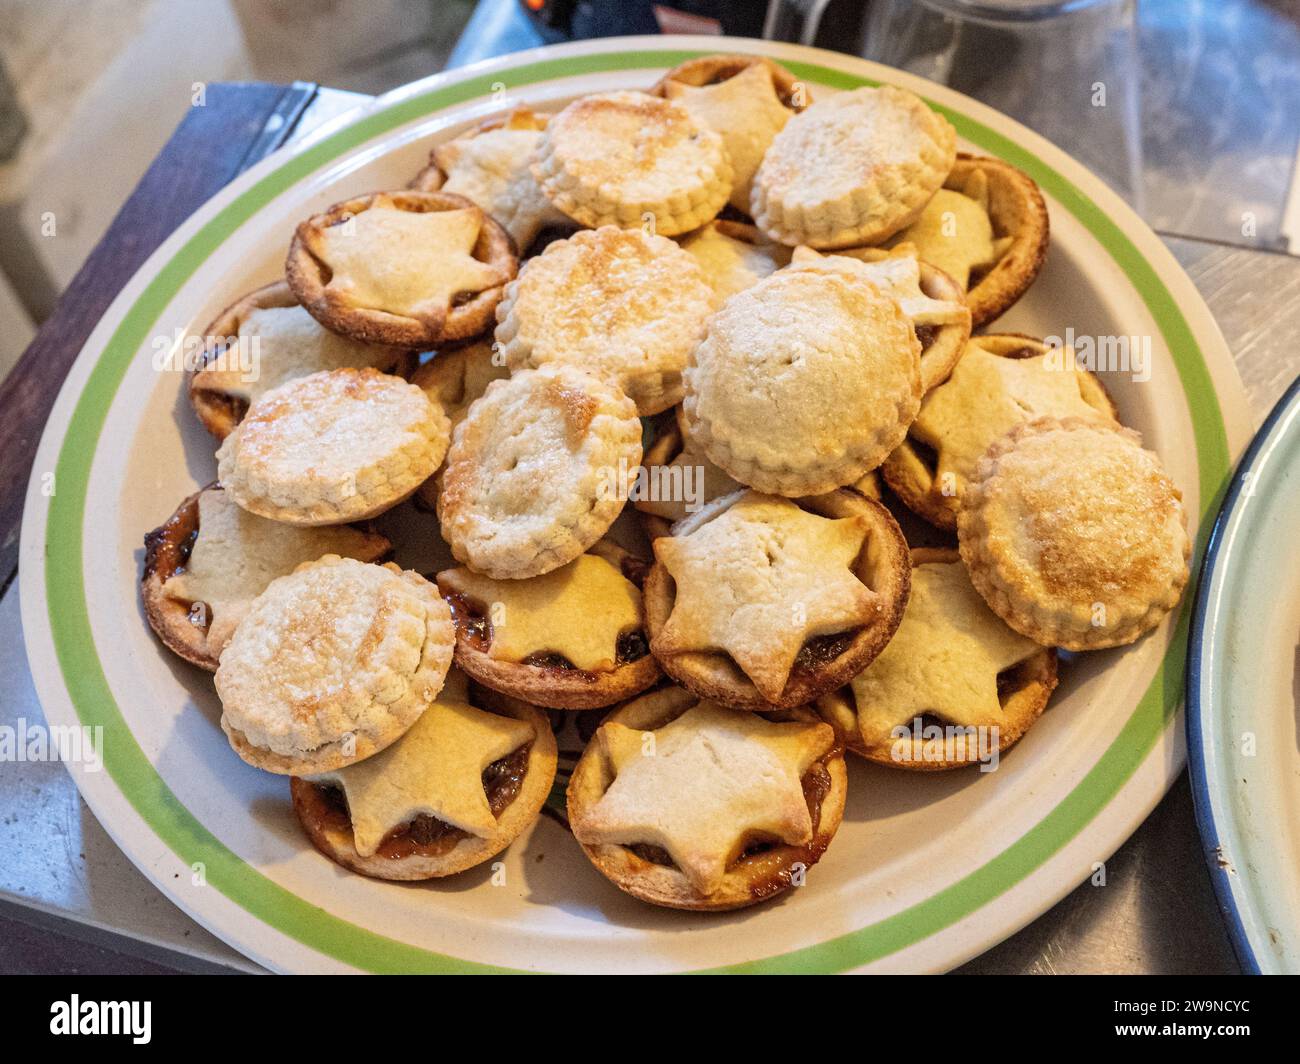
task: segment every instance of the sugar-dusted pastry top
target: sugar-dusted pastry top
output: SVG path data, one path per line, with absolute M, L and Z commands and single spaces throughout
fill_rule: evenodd
M 699 263 L 704 278 L 714 292 L 716 305 L 720 306 L 727 298 L 755 284 L 790 262 L 791 249 L 784 245 L 773 243 L 754 228 L 727 222 L 714 222 L 702 227 L 685 239 L 682 245 Z
M 437 582 L 444 594 L 458 595 L 491 619 L 491 640 L 487 652 L 492 659 L 519 663 L 536 654 L 558 654 L 578 669 L 597 673 L 616 667 L 618 637 L 643 627 L 641 591 L 608 560 L 593 554 L 583 554 L 573 561 L 544 575 L 518 580 L 494 580 L 463 567 L 438 573 Z
M 667 238 L 605 226 L 550 244 L 542 254 L 529 260 L 498 308 L 496 338 L 511 369 L 557 362 L 576 366 L 620 388 L 635 401 L 642 416 L 656 413 L 677 403 L 681 395 L 681 374 L 690 351 L 702 336 L 714 299 L 694 258 Z
M 213 656 L 217 658 L 250 606 L 274 579 L 292 572 L 299 565 L 331 553 L 373 562 L 387 550 L 387 540 L 348 526 L 302 528 L 258 517 L 237 506 L 223 490 L 210 488 L 198 495 L 199 527 L 185 570 L 165 580 L 163 594 L 184 603 L 201 603 L 206 607 L 209 624 L 206 643 Z
M 881 241 L 913 221 L 947 176 L 955 160 L 956 135 L 951 124 L 912 93 L 890 86 L 856 89 L 819 100 L 789 120 L 771 144 L 754 179 L 750 212 L 759 228 L 782 243 L 823 248 L 848 247 Z
M 470 703 L 466 677 L 453 670 L 438 697 L 399 740 L 366 760 L 310 777 L 313 783 L 338 785 L 346 797 L 356 851 L 363 857 L 373 856 L 386 836 L 421 816 L 430 816 L 479 838 L 490 838 L 498 826 L 489 805 L 482 778 L 485 768 L 534 740 L 535 728 L 530 722 L 481 710 Z
M 369 517 L 406 497 L 437 468 L 447 448 L 450 427 L 447 418 L 418 387 L 399 378 L 371 370 L 337 369 L 291 380 L 262 396 L 217 451 L 219 480 L 237 503 L 262 516 L 305 524 L 327 524 Z
M 634 404 L 618 390 L 569 365 L 559 364 L 515 373 L 510 379 L 493 382 L 456 429 L 437 505 L 443 533 L 458 560 L 487 575 L 508 580 L 539 575 L 572 561 L 599 539 L 621 511 L 641 458 L 641 428 Z
M 1143 449 L 1137 433 L 1091 418 L 1044 418 L 1017 426 L 990 447 L 965 493 L 958 519 L 959 543 L 975 586 L 994 611 L 1014 628 L 1042 644 L 1073 649 L 1090 649 L 1129 643 L 1158 623 L 1177 603 L 1188 578 L 1189 539 L 1181 495 L 1154 452 Z
M 658 657 L 693 651 L 721 651 L 729 654 L 764 697 L 775 702 L 785 687 L 801 646 L 812 637 L 847 631 L 872 621 L 880 610 L 877 597 L 852 570 L 868 535 L 862 518 L 830 519 L 805 511 L 790 500 L 745 491 L 727 510 L 688 534 L 654 539 L 655 556 L 676 582 L 676 598 L 668 620 L 651 644 Z
M 247 611 L 226 648 L 215 678 L 223 709 L 222 723 L 242 756 L 263 767 L 300 774 L 337 768 L 375 753 L 402 735 L 437 697 L 451 661 L 455 634 L 448 606 L 434 585 L 414 573 L 328 555 L 272 582 Z
M 709 322 L 707 334 L 692 354 L 684 376 L 686 392 L 683 404 L 690 435 L 713 461 L 735 479 L 763 491 L 795 496 L 817 494 L 852 482 L 879 465 L 903 439 L 921 401 L 920 348 L 911 323 L 894 299 L 875 288 L 827 270 L 782 270 L 728 300 Z
M 915 326 L 941 325 L 969 319 L 969 312 L 962 302 L 932 298 L 922 291 L 920 265 L 916 256 L 899 254 L 868 261 L 832 253 L 823 255 L 810 248 L 802 247 L 794 249 L 791 269 L 818 272 L 833 272 L 850 279 L 867 283 L 894 299 Z
M 801 781 L 808 769 L 834 745 L 833 729 L 823 724 L 772 723 L 755 714 L 739 713 L 702 701 L 666 725 L 646 733 L 613 720 L 601 726 L 595 738 L 614 775 L 610 786 L 592 807 L 575 809 L 571 824 L 575 837 L 588 845 L 648 843 L 665 849 L 698 892 L 707 895 L 717 892 L 730 865 L 754 836 L 769 836 L 790 844 L 806 843 L 812 837 L 813 827 Z

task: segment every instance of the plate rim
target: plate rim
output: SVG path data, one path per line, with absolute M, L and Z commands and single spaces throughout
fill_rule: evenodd
M 67 648 L 56 643 L 54 607 L 60 576 L 50 565 L 38 576 L 50 539 L 68 529 L 51 529 L 50 514 L 64 504 L 40 505 L 40 468 L 58 468 L 48 460 L 56 452 L 61 466 L 74 427 L 73 410 L 84 399 L 87 383 L 152 286 L 166 273 L 179 274 L 176 259 L 240 202 L 286 168 L 302 170 L 249 211 L 250 217 L 295 183 L 387 130 L 485 94 L 490 74 L 561 67 L 518 86 L 575 75 L 663 67 L 719 49 L 716 38 L 616 38 L 536 49 L 482 62 L 404 86 L 331 121 L 296 144 L 267 158 L 221 191 L 166 240 L 131 279 L 87 340 L 61 391 L 43 436 L 29 487 L 23 532 L 20 582 L 25 636 L 31 660 L 58 667 L 43 669 L 36 683 L 43 705 L 71 709 L 71 719 L 85 723 L 68 678 Z M 987 152 L 1054 179 L 1041 184 L 1092 233 L 1142 299 L 1173 354 L 1197 442 L 1202 531 L 1227 478 L 1229 457 L 1245 421 L 1245 395 L 1212 314 L 1167 248 L 1109 189 L 1069 156 L 1011 119 L 942 86 L 854 57 L 807 47 L 728 37 L 727 49 L 763 53 L 824 76 L 812 79 L 840 89 L 886 80 L 913 88 L 948 117 Z M 1120 846 L 1166 790 L 1181 762 L 1181 749 L 1160 772 L 1160 786 L 1141 776 L 1150 761 L 1163 756 L 1160 741 L 1173 733 L 1184 670 L 1177 654 L 1187 651 L 1188 602 L 1184 602 L 1170 646 L 1124 728 L 1077 785 L 1037 825 L 977 871 L 929 898 L 865 928 L 787 953 L 734 966 L 732 970 L 827 970 L 868 964 L 930 942 L 995 905 L 1002 895 L 1046 874 L 1047 867 L 1093 830 L 1126 787 L 1141 791 L 1144 800 L 1117 811 L 1105 840 L 1110 849 Z M 1009 882 L 921 935 L 862 956 L 847 948 L 846 941 L 887 924 L 894 926 L 1003 859 L 1082 793 L 1105 764 L 1115 771 L 1114 756 L 1151 700 L 1160 720 L 1141 748 L 1132 750 L 1094 809 L 1073 812 L 1079 823 Z M 73 773 L 80 789 L 116 843 L 175 904 L 255 960 L 279 967 L 262 947 L 267 933 L 331 964 L 339 959 L 225 896 L 259 933 L 236 934 L 192 901 L 184 901 L 135 850 L 171 850 L 158 828 L 114 781 L 107 791 Z M 1036 899 L 949 950 L 943 964 L 954 964 L 991 946 L 1041 913 L 1079 882 L 1055 871 L 1050 888 L 1036 887 Z M 412 951 L 441 970 L 498 970 L 477 962 L 448 957 L 385 938 L 328 913 L 322 916 L 382 942 L 389 952 Z M 100 805 L 124 808 L 151 837 L 128 845 L 100 811 Z M 1123 248 L 1126 263 L 1080 212 L 1098 216 Z M 84 520 L 84 495 L 81 508 L 74 504 L 78 575 Z M 303 901 L 246 864 L 246 869 L 301 906 Z M 353 141 L 322 157 L 322 147 L 350 132 Z M 388 119 L 384 129 L 357 133 L 383 115 Z M 1201 455 L 1209 403 L 1209 455 Z M 1177 352 L 1190 350 L 1196 361 L 1190 365 Z M 200 825 L 196 825 L 220 850 L 225 848 Z M 1155 284 L 1158 308 L 1145 290 Z M 1110 219 L 1115 214 L 1126 224 L 1127 232 Z M 1202 387 L 1189 389 L 1189 372 Z
M 1262 974 L 1261 957 L 1271 957 L 1262 934 L 1250 930 L 1264 925 L 1239 876 L 1222 861 L 1223 827 L 1237 822 L 1233 804 L 1227 802 L 1216 814 L 1216 788 L 1212 788 L 1224 767 L 1213 741 L 1208 718 L 1223 697 L 1208 690 L 1209 680 L 1203 667 L 1216 631 L 1221 631 L 1224 609 L 1221 596 L 1216 595 L 1218 575 L 1228 573 L 1236 556 L 1231 546 L 1225 546 L 1229 531 L 1247 521 L 1254 496 L 1246 489 L 1271 443 L 1289 433 L 1300 435 L 1300 376 L 1296 377 L 1268 413 L 1238 464 L 1208 538 L 1193 607 L 1185 685 L 1188 762 L 1196 823 L 1201 837 L 1203 854 L 1233 948 L 1246 974 Z M 1296 418 L 1280 429 L 1284 420 L 1294 414 Z

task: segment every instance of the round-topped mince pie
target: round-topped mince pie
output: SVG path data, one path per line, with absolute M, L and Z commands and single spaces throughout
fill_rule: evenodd
M 720 306 L 731 296 L 752 286 L 790 262 L 791 248 L 770 241 L 754 226 L 732 221 L 714 220 L 688 236 L 681 245 L 698 261 L 705 280 L 713 290 L 715 306 Z
M 698 121 L 686 108 L 662 98 L 630 90 L 580 97 L 550 119 L 530 170 L 550 202 L 566 215 L 585 226 L 647 227 L 665 237 L 693 230 L 719 213 L 731 194 L 733 171 L 721 136 Z
M 833 730 L 804 708 L 765 715 L 737 713 L 670 686 L 637 699 L 617 710 L 603 722 L 575 767 L 566 795 L 571 829 L 596 868 L 622 890 L 646 902 L 674 908 L 709 911 L 736 909 L 772 898 L 790 888 L 824 854 L 842 819 L 847 783 L 843 754 Z
M 877 763 L 917 771 L 945 770 L 977 763 L 996 767 L 998 757 L 1017 742 L 1042 713 L 1056 684 L 1056 653 L 1015 632 L 990 611 L 973 587 L 957 550 L 915 548 L 912 553 L 911 591 L 901 624 L 888 645 L 850 684 L 817 700 L 819 713 L 840 732 L 849 750 Z
M 538 706 L 577 710 L 599 708 L 629 698 L 653 684 L 661 673 L 649 649 L 640 588 L 647 565 L 604 539 L 589 552 L 544 575 L 518 580 L 494 580 L 462 567 L 438 573 L 437 584 L 449 603 L 457 626 L 456 661 L 475 681 Z
M 759 228 L 781 243 L 826 249 L 880 242 L 912 222 L 949 174 L 955 159 L 956 134 L 950 123 L 911 92 L 887 85 L 876 88 L 860 88 L 817 101 L 790 119 L 772 142 L 754 178 L 750 212 Z
M 520 255 L 526 252 L 540 231 L 546 226 L 571 224 L 570 219 L 552 206 L 531 174 L 530 161 L 540 141 L 549 116 L 522 107 L 486 121 L 451 140 L 432 147 L 429 164 L 412 180 L 410 188 L 423 192 L 443 191 L 466 197 L 495 219 L 511 236 Z
M 241 420 L 250 405 L 271 389 L 291 379 L 341 367 L 372 368 L 406 377 L 415 365 L 415 355 L 408 350 L 354 341 L 327 330 L 300 306 L 286 282 L 280 281 L 252 291 L 226 309 L 206 328 L 200 366 L 189 376 L 188 391 L 190 402 L 204 427 L 220 440 L 225 438 Z
M 517 281 L 511 283 L 497 312 L 499 322 L 495 336 L 507 365 L 513 370 L 555 362 L 571 364 L 617 386 L 633 399 L 641 415 L 657 414 L 681 401 L 683 372 L 689 353 L 702 336 L 713 307 L 713 295 L 693 257 L 670 240 L 633 230 L 605 227 L 551 243 L 542 254 L 528 261 Z
M 910 570 L 906 542 L 885 506 L 853 491 L 842 490 L 797 502 L 746 490 L 718 499 L 674 526 L 671 535 L 653 540 L 656 562 L 645 582 L 644 597 L 651 649 L 664 671 L 697 694 L 735 709 L 760 710 L 800 706 L 845 683 L 880 653 L 898 626 L 907 599 Z
M 765 57 L 745 55 L 713 55 L 689 60 L 666 74 L 653 91 L 685 108 L 700 124 L 720 135 L 733 170 L 730 205 L 747 214 L 750 209 L 750 190 L 753 178 L 773 139 L 795 112 L 802 110 L 811 101 L 806 88 L 791 73 Z
M 961 291 L 952 279 L 930 264 L 918 261 L 915 255 L 877 252 L 873 249 L 859 249 L 849 254 L 833 253 L 824 256 L 811 248 L 801 247 L 794 250 L 791 268 L 795 270 L 836 271 L 847 277 L 865 281 L 896 300 L 911 322 L 921 350 L 920 371 L 923 391 L 928 393 L 947 379 L 962 356 L 971 331 L 971 315 Z
M 786 268 L 730 298 L 709 321 L 706 336 L 691 355 L 686 369 L 683 407 L 689 436 L 716 465 L 740 482 L 765 492 L 795 497 L 822 493 L 853 482 L 877 467 L 902 440 L 921 403 L 920 345 L 910 320 L 894 297 L 836 271 Z
M 407 498 L 437 469 L 448 449 L 449 420 L 420 388 L 404 380 L 372 370 L 338 369 L 293 379 L 265 394 L 217 449 L 218 477 L 233 500 L 250 512 L 279 521 L 304 525 L 336 524 L 373 517 Z
M 291 781 L 292 803 L 302 826 L 319 852 L 350 870 L 385 880 L 412 881 L 448 876 L 479 864 L 500 853 L 536 820 L 553 784 L 557 758 L 556 743 L 545 715 L 529 705 L 471 685 L 465 676 L 452 668 L 438 697 L 399 740 L 362 762 Z
M 1045 418 L 1017 426 L 990 447 L 965 492 L 958 518 L 959 545 L 974 585 L 995 612 L 1013 628 L 1042 645 L 1085 650 L 1129 644 L 1157 625 L 1178 602 L 1189 575 L 1190 542 L 1180 493 L 1153 452 L 1143 449 L 1138 433 L 1093 419 Z
M 221 724 L 236 752 L 248 763 L 271 772 L 300 775 L 329 771 L 370 757 L 402 736 L 437 697 L 452 660 L 455 634 L 449 608 L 434 585 L 414 572 L 328 555 L 272 581 L 247 610 L 221 656 L 215 680 L 223 708 Z
M 1116 421 L 1116 411 L 1098 377 L 1078 367 L 1070 348 L 1051 348 L 1042 341 L 1015 334 L 973 336 L 949 379 L 926 397 L 905 439 L 881 466 L 884 479 L 908 508 L 938 527 L 950 531 L 956 530 L 956 516 L 965 487 L 990 444 L 1015 425 L 1041 416 L 1084 416 L 1107 422 Z
M 329 330 L 367 342 L 419 348 L 477 335 L 489 327 L 506 283 L 516 275 L 518 265 L 512 241 L 504 229 L 469 199 L 447 192 L 396 191 L 375 193 L 341 202 L 299 224 L 286 259 L 287 281 L 301 304 Z
M 548 365 L 493 382 L 456 429 L 438 497 L 438 514 L 443 534 L 455 558 L 477 572 L 498 579 L 518 579 L 545 574 L 577 558 L 605 534 L 624 506 L 641 459 L 641 427 L 633 402 L 617 390 L 570 365 Z
M 382 536 L 351 526 L 302 528 L 257 517 L 233 503 L 225 491 L 215 483 L 187 497 L 165 523 L 145 536 L 146 551 L 140 592 L 150 625 L 168 649 L 201 668 L 215 672 L 221 652 L 252 603 L 274 578 L 292 573 L 298 565 L 331 553 L 373 563 L 391 552 L 391 544 Z
M 448 418 L 452 433 L 464 418 L 473 402 L 480 398 L 492 382 L 510 376 L 510 371 L 495 353 L 491 340 L 482 339 L 438 351 L 433 358 L 419 366 L 410 377 L 411 383 L 421 388 L 430 400 L 441 407 Z M 439 477 L 435 473 L 417 489 L 416 500 L 430 510 L 436 509 Z
M 999 317 L 1029 288 L 1045 260 L 1049 237 L 1049 216 L 1039 187 L 1028 175 L 1001 160 L 959 153 L 943 187 L 937 191 L 916 220 L 896 235 L 894 241 L 912 244 L 920 258 L 949 274 L 965 293 L 975 328 Z

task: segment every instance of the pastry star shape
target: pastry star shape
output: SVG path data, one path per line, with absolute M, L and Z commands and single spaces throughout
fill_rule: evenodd
M 801 781 L 810 766 L 833 746 L 833 731 L 824 724 L 772 723 L 757 715 L 730 710 L 702 701 L 668 724 L 650 733 L 612 721 L 601 726 L 596 736 L 615 776 L 607 791 L 573 827 L 576 838 L 589 845 L 650 843 L 665 849 L 696 890 L 706 896 L 718 891 L 728 868 L 754 837 L 775 838 L 796 846 L 812 838 L 812 823 Z
M 863 626 L 873 619 L 879 608 L 875 594 L 851 571 L 867 536 L 866 524 L 859 518 L 831 519 L 808 513 L 789 500 L 748 491 L 724 513 L 688 535 L 661 537 L 653 542 L 656 558 L 676 581 L 677 595 L 671 614 L 651 646 L 656 656 L 695 651 L 725 651 L 766 699 L 775 701 L 783 690 L 800 649 L 808 639 Z
M 799 247 L 793 253 L 792 264 L 795 269 L 836 273 L 872 284 L 895 301 L 915 326 L 946 324 L 961 321 L 969 315 L 964 303 L 934 299 L 926 295 L 920 287 L 920 266 L 915 254 L 898 254 L 867 261 L 840 254 L 823 255 L 811 248 Z
M 480 838 L 490 837 L 498 828 L 481 781 L 486 766 L 514 752 L 536 737 L 531 723 L 479 710 L 468 703 L 465 677 L 452 671 L 438 697 L 403 737 L 379 753 L 347 767 L 309 778 L 314 782 L 338 784 L 345 793 L 352 823 L 356 851 L 363 856 L 372 856 L 389 832 L 426 814 Z
M 750 210 L 749 196 L 752 180 L 767 149 L 792 115 L 792 111 L 780 101 L 769 66 L 756 62 L 723 82 L 699 87 L 671 80 L 664 85 L 665 97 L 680 104 L 698 121 L 721 135 L 734 170 L 733 189 L 729 203 L 748 214 Z
M 483 222 L 480 211 L 471 209 L 420 212 L 396 209 L 386 197 L 376 197 L 373 205 L 346 222 L 321 229 L 316 254 L 333 272 L 326 289 L 362 306 L 423 321 L 437 327 L 445 320 L 455 296 L 463 292 L 482 292 L 507 280 L 498 267 L 478 261 L 472 254 Z
M 891 729 L 927 712 L 957 726 L 997 726 L 1004 720 L 997 689 L 997 675 L 1041 650 L 1037 644 L 1012 630 L 991 611 L 973 587 L 961 562 L 924 564 L 913 569 L 911 594 L 899 629 L 881 654 L 852 681 L 861 735 L 868 747 L 889 742 Z
M 1080 416 L 1098 420 L 1110 420 L 1082 399 L 1077 375 L 1067 349 L 1027 358 L 1012 358 L 995 355 L 980 346 L 977 338 L 972 338 L 948 381 L 927 396 L 909 432 L 937 453 L 936 483 L 944 483 L 945 474 L 952 474 L 955 486 L 963 488 L 991 443 L 1016 425 L 1041 416 Z
M 981 170 L 975 170 L 961 191 L 945 188 L 938 190 L 914 222 L 892 239 L 892 245 L 908 242 L 916 246 L 919 257 L 942 270 L 955 280 L 964 291 L 968 289 L 971 272 L 991 268 L 1006 252 L 1013 241 L 1012 237 L 995 238 L 990 218 L 987 175 Z

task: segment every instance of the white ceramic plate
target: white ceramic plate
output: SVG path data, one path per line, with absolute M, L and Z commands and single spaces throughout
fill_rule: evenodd
M 1214 884 L 1236 950 L 1245 970 L 1273 974 L 1300 972 L 1300 558 L 1294 540 L 1300 525 L 1300 378 L 1275 407 L 1242 460 L 1210 539 L 1193 618 L 1187 685 L 1189 762 L 1198 821 Z
M 1094 872 L 1150 811 L 1183 763 L 1183 738 L 1177 719 L 1186 649 L 1184 614 L 1127 651 L 1093 654 L 1070 664 L 1050 711 L 998 770 L 918 776 L 854 763 L 845 825 L 806 885 L 774 903 L 732 915 L 706 916 L 649 909 L 621 894 L 594 871 L 564 831 L 546 819 L 507 852 L 505 886 L 493 886 L 485 869 L 421 887 L 383 884 L 346 873 L 313 852 L 295 823 L 284 779 L 250 769 L 227 749 L 210 680 L 169 655 L 150 634 L 137 603 L 141 537 L 214 472 L 211 442 L 188 410 L 178 373 L 153 368 L 177 330 L 198 331 L 232 298 L 277 276 L 293 226 L 303 217 L 349 195 L 401 186 L 421 167 L 431 143 L 513 103 L 551 109 L 590 91 L 650 86 L 666 68 L 719 45 L 708 38 L 632 38 L 539 49 L 442 75 L 396 91 L 254 167 L 206 205 L 150 258 L 91 335 L 54 408 L 37 459 L 23 528 L 22 599 L 31 666 L 50 723 L 103 727 L 105 772 L 73 770 L 91 808 L 127 854 L 177 905 L 251 958 L 281 970 L 683 970 L 726 967 L 749 970 L 946 969 L 1013 933 Z M 999 327 L 1038 335 L 1133 336 L 1152 349 L 1150 380 L 1104 374 L 1124 418 L 1163 456 L 1196 521 L 1222 486 L 1249 429 L 1240 383 L 1209 311 L 1165 247 L 1117 197 L 1068 156 L 1013 122 L 956 93 L 883 67 L 815 49 L 732 39 L 727 48 L 771 54 L 809 82 L 814 96 L 881 80 L 908 87 L 944 111 L 973 150 L 1002 157 L 1035 176 L 1050 201 L 1053 244 L 1043 275 Z

